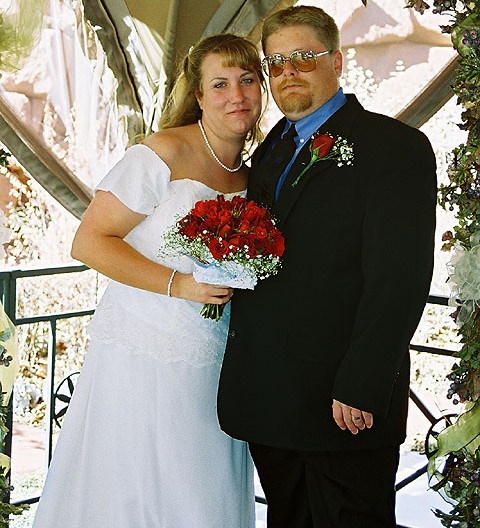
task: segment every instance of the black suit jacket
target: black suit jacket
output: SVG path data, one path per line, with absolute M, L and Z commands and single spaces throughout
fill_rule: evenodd
M 436 194 L 435 159 L 430 145 L 424 134 L 393 119 L 364 110 L 355 97 L 349 95 L 347 103 L 319 129 L 347 139 L 354 147 L 354 165 L 338 167 L 335 161 L 318 161 L 293 189 L 291 183 L 310 159 L 308 144 L 303 148 L 289 173 L 273 210 L 285 237 L 286 248 L 281 271 L 275 276 L 260 282 L 253 291 L 237 290 L 233 298 L 230 331 L 218 392 L 218 414 L 222 429 L 233 437 L 276 447 L 310 450 L 351 450 L 397 445 L 404 440 L 408 402 L 409 364 L 408 346 L 423 311 L 432 274 Z M 374 427 L 355 436 L 338 428 L 331 415 L 332 398 L 374 414 Z M 264 175 L 257 165 L 271 139 L 283 131 L 283 120 L 278 123 L 254 156 L 248 195 L 253 199 L 262 199 Z

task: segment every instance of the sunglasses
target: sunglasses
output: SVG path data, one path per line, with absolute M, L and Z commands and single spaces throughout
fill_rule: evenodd
M 268 77 L 278 77 L 284 70 L 286 61 L 290 61 L 290 63 L 296 71 L 307 72 L 313 71 L 316 67 L 316 58 L 331 52 L 329 50 L 318 53 L 309 50 L 307 51 L 296 51 L 291 53 L 289 57 L 284 57 L 283 55 L 279 54 L 268 55 L 262 60 L 261 65 L 264 72 Z

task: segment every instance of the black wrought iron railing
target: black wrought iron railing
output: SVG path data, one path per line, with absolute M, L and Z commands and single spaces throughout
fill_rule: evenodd
M 18 326 L 44 322 L 49 324 L 47 351 L 47 390 L 44 396 L 46 403 L 46 462 L 50 462 L 53 452 L 53 426 L 55 418 L 55 381 L 54 376 L 55 368 L 57 337 L 57 329 L 58 321 L 76 317 L 82 317 L 94 314 L 94 309 L 81 310 L 59 313 L 47 313 L 24 317 L 17 317 L 17 282 L 22 279 L 49 275 L 70 274 L 86 271 L 90 269 L 83 265 L 65 266 L 36 269 L 21 269 L 6 271 L 0 271 L 0 296 L 6 313 L 14 324 Z M 10 413 L 8 427 L 9 432 L 5 444 L 5 451 L 9 457 L 12 453 L 12 439 L 11 434 L 13 423 L 13 413 Z M 40 496 L 36 496 L 13 502 L 15 504 L 31 504 L 39 501 Z
M 47 354 L 47 392 L 45 396 L 46 404 L 46 451 L 45 456 L 48 464 L 52 456 L 53 446 L 52 442 L 54 426 L 61 418 L 66 411 L 74 389 L 77 372 L 72 373 L 56 385 L 54 376 L 55 368 L 58 321 L 70 318 L 90 316 L 94 313 L 93 309 L 82 309 L 68 312 L 39 314 L 26 317 L 17 317 L 17 281 L 26 278 L 38 277 L 48 275 L 71 274 L 85 271 L 90 269 L 82 265 L 75 266 L 65 266 L 37 269 L 0 271 L 0 295 L 5 311 L 16 326 L 45 322 L 49 325 L 48 347 Z M 415 392 L 411 391 L 410 397 L 413 402 L 431 424 L 426 434 L 425 444 L 427 455 L 429 442 L 436 435 L 435 426 L 441 422 L 448 422 L 452 415 L 435 415 L 422 401 Z M 454 356 L 456 350 L 422 345 L 411 344 L 410 349 L 416 351 L 429 354 L 445 356 Z M 400 490 L 427 472 L 427 459 L 425 465 L 397 483 L 396 489 Z M 429 296 L 428 304 L 447 306 L 448 298 L 441 296 Z M 14 504 L 31 504 L 37 502 L 40 497 L 36 496 L 14 502 Z M 6 454 L 11 455 L 11 438 L 7 438 L 6 445 Z M 265 498 L 257 496 L 255 501 L 266 504 Z M 60 410 L 56 406 L 60 401 Z M 8 426 L 11 432 L 12 422 Z M 413 528 L 399 526 L 396 528 Z

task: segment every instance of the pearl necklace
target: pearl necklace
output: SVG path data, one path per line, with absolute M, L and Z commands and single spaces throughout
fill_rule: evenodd
M 200 118 L 198 121 L 198 125 L 202 134 L 204 141 L 212 156 L 219 165 L 225 170 L 231 173 L 237 172 L 243 165 L 243 157 L 241 152 L 240 154 L 240 163 L 237 167 L 232 169 L 223 164 L 218 157 L 214 151 L 208 140 Z

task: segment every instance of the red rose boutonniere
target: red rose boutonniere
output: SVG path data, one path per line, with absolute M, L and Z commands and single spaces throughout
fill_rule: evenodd
M 343 165 L 352 165 L 354 157 L 353 149 L 353 145 L 349 144 L 346 139 L 339 136 L 335 137 L 328 133 L 321 134 L 317 133 L 312 136 L 312 140 L 309 147 L 311 158 L 309 163 L 302 171 L 292 184 L 292 188 L 296 186 L 302 177 L 316 162 L 324 160 L 334 160 L 339 167 Z

